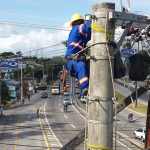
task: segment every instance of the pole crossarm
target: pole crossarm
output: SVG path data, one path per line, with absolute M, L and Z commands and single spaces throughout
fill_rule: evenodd
M 150 18 L 147 16 L 134 14 L 132 13 L 119 12 L 115 11 L 109 11 L 109 19 L 112 20 L 110 19 L 116 20 L 129 21 L 133 22 L 146 24 L 150 24 Z
M 109 20 L 115 20 L 115 25 L 118 26 L 122 26 L 122 24 L 130 22 L 132 22 L 132 27 L 136 28 L 140 28 L 143 29 L 147 27 L 148 24 L 149 26 L 150 22 L 150 17 L 142 15 L 139 15 L 131 13 L 120 12 L 114 11 L 109 11 L 109 15 L 107 16 L 109 16 Z

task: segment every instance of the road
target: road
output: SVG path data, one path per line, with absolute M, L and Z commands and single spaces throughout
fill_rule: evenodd
M 13 109 L 8 110 L 4 110 L 4 116 L 1 116 L 0 119 L 0 149 L 3 150 L 38 150 L 36 149 L 42 150 L 47 149 L 47 148 L 44 141 L 39 122 L 39 118 L 37 118 L 36 111 L 36 107 L 41 105 L 45 102 L 39 99 L 39 94 L 37 94 L 31 97 L 32 101 L 33 102 L 25 102 L 25 104 L 19 104 Z
M 62 145 L 66 144 L 66 143 L 84 128 L 85 128 L 85 118 L 83 117 L 78 113 L 76 111 L 73 106 L 69 106 L 68 112 L 66 113 L 63 112 L 63 106 L 62 104 L 64 96 L 60 95 L 60 96 L 55 95 L 57 96 L 51 96 L 51 99 L 47 101 L 46 107 L 47 109 L 46 113 L 48 114 L 48 119 L 51 127 L 54 132 Z M 130 112 L 127 110 L 122 111 L 124 112 L 120 112 L 118 116 L 117 116 L 120 121 L 117 121 L 117 129 L 130 136 L 134 138 L 133 135 L 133 131 L 139 127 L 140 127 L 144 126 L 145 120 L 145 116 L 141 117 L 141 115 L 135 114 L 135 116 L 137 120 L 135 123 L 129 124 L 127 118 L 127 114 Z M 127 146 L 117 140 L 117 150 L 122 149 L 129 149 L 131 148 L 136 150 L 138 148 L 132 145 L 132 147 L 128 142 Z M 82 108 L 84 106 L 85 109 L 85 104 L 78 101 L 79 105 L 80 103 Z M 81 146 L 76 148 L 78 149 L 83 149 L 83 145 L 80 145 Z
M 44 108 L 46 118 L 48 121 L 48 125 L 47 130 L 52 130 L 54 136 L 50 139 L 52 143 L 54 139 L 61 145 L 64 145 L 80 132 L 81 130 L 85 128 L 85 118 L 79 114 L 76 110 L 73 105 L 70 105 L 67 113 L 64 113 L 63 108 L 63 100 L 64 96 L 60 95 L 49 95 L 49 97 L 45 99 L 40 99 L 40 93 L 31 96 L 32 102 L 27 102 L 23 105 L 20 105 L 13 109 L 7 110 L 3 113 L 6 115 L 0 118 L 0 146 L 2 150 L 24 150 L 28 149 L 30 150 L 39 149 L 45 150 L 43 149 L 48 149 L 45 139 L 43 137 L 42 132 L 40 127 L 39 118 L 37 118 L 36 111 L 37 107 L 41 106 L 45 106 L 45 110 Z M 117 126 L 117 130 L 122 132 L 134 138 L 133 131 L 140 127 L 145 126 L 145 117 L 140 114 L 134 114 L 137 122 L 129 123 L 126 117 L 130 110 L 126 109 L 122 111 L 117 115 L 118 122 L 114 121 L 114 127 Z M 129 143 L 124 142 L 123 143 L 121 139 L 114 142 L 114 146 L 116 143 L 116 150 L 137 150 L 137 148 Z M 84 150 L 84 143 L 83 143 L 77 147 L 76 150 Z M 120 85 L 114 86 L 117 87 L 123 92 L 124 90 Z M 78 101 L 81 106 L 85 109 L 85 104 Z M 54 144 L 51 143 L 52 148 Z

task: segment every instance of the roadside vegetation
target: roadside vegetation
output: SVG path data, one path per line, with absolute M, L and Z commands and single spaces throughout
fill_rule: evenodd
M 131 103 L 127 108 L 137 112 L 141 113 L 145 115 L 147 114 L 147 105 L 142 104 L 138 102 L 137 107 L 135 107 L 135 103 L 133 104 Z M 125 96 L 124 96 L 118 92 L 114 92 L 116 93 L 117 101 L 118 103 L 122 102 L 125 98 Z
M 59 78 L 58 73 L 62 70 L 64 63 L 65 65 L 65 61 L 64 57 L 60 56 L 56 56 L 49 58 L 44 57 L 40 58 L 36 57 L 32 57 L 22 56 L 22 53 L 19 51 L 15 53 L 11 52 L 6 52 L 0 53 L 0 55 L 1 59 L 5 59 L 22 57 L 22 61 L 26 68 L 23 67 L 22 71 L 23 73 L 23 77 L 24 79 L 31 78 L 35 79 L 38 82 L 42 81 L 45 75 L 46 77 L 47 85 Z M 10 96 L 8 87 L 6 85 L 6 81 L 9 79 L 5 78 L 6 71 L 1 71 L 0 75 L 1 77 L 0 81 L 1 87 L 0 92 L 1 90 L 1 100 L 2 104 L 7 105 L 9 105 L 11 101 L 11 97 Z M 11 75 L 10 76 L 9 80 L 16 81 L 20 82 L 21 70 L 21 68 L 17 69 L 19 70 L 12 70 L 7 72 Z M 26 90 L 23 89 L 23 95 L 26 96 Z M 20 97 L 20 92 L 17 97 L 18 100 Z M 17 88 L 20 88 L 20 84 L 19 87 Z

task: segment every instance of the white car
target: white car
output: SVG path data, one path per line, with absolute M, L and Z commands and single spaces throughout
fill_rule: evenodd
M 137 138 L 141 139 L 142 143 L 143 141 L 144 143 L 145 139 L 146 128 L 141 128 L 137 129 L 135 132 L 134 130 L 134 134 L 135 138 Z

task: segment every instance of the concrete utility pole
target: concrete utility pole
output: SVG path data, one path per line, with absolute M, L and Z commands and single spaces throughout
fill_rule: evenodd
M 21 58 L 20 62 L 21 60 L 21 79 L 20 77 L 21 81 L 21 90 L 20 88 L 21 96 L 20 94 L 21 98 L 21 103 L 23 100 L 23 58 Z
M 150 89 L 148 92 L 149 97 L 147 109 L 147 114 L 146 123 L 146 127 L 145 140 L 145 150 L 150 150 Z M 148 88 L 150 88 L 149 86 Z
M 109 9 L 111 11 L 115 9 L 115 4 L 113 3 L 103 3 L 99 4 L 95 4 L 93 7 L 93 13 L 96 17 L 96 19 L 94 19 L 92 23 L 96 27 L 92 27 L 92 37 L 91 44 L 104 42 L 103 43 L 105 44 L 98 44 L 91 48 L 91 57 L 95 59 L 91 59 L 90 64 L 90 82 L 89 91 L 88 112 L 88 134 L 87 141 L 86 146 L 87 144 L 87 150 L 104 149 L 110 150 L 112 149 L 113 141 L 113 106 L 112 99 L 113 95 L 112 84 L 112 80 L 110 64 L 108 54 L 113 55 L 112 53 L 114 50 L 113 46 L 108 46 L 108 50 L 107 48 L 107 44 L 104 43 L 108 41 L 108 40 L 113 41 L 114 41 L 114 35 L 115 23 L 108 20 L 108 13 Z M 111 61 L 113 62 L 112 58 Z

